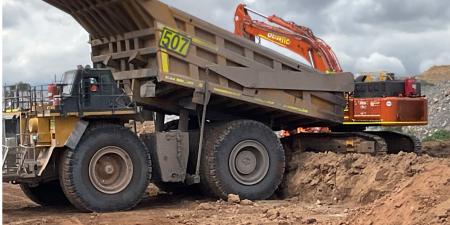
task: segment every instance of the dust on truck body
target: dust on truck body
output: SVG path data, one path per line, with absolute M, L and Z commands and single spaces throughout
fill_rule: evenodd
M 300 63 L 155 0 L 94 1 L 44 0 L 48 3 L 70 14 L 89 32 L 94 69 L 80 68 L 77 73 L 88 80 L 86 85 L 82 80 L 73 81 L 80 91 L 59 100 L 58 104 L 67 107 L 74 104 L 74 112 L 63 112 L 61 107 L 52 107 L 40 115 L 33 106 L 14 113 L 19 128 L 16 134 L 42 138 L 41 130 L 57 129 L 47 137 L 47 145 L 42 146 L 32 138 L 15 139 L 17 152 L 30 152 L 25 161 L 20 153 L 3 163 L 3 177 L 10 177 L 9 181 L 19 183 L 29 197 L 42 204 L 52 204 L 66 199 L 82 211 L 111 211 L 131 208 L 139 202 L 150 180 L 164 190 L 177 191 L 199 182 L 202 190 L 214 196 L 225 198 L 231 192 L 249 199 L 265 199 L 272 195 L 282 180 L 285 164 L 284 148 L 273 131 L 299 127 L 340 125 L 344 119 L 345 93 L 353 91 L 353 75 L 349 73 L 322 74 Z M 115 102 L 119 97 L 130 103 L 122 109 L 106 104 L 87 113 L 80 104 L 101 88 L 90 76 L 97 71 L 111 71 L 118 91 L 115 95 L 106 95 L 104 101 Z M 150 135 L 139 135 L 124 126 L 130 121 L 154 120 L 155 132 Z M 163 117 L 168 114 L 179 115 L 179 120 L 165 123 Z M 39 121 L 37 125 L 28 126 L 33 119 Z M 61 83 L 61 91 L 69 84 Z M 63 197 L 55 199 L 57 192 Z M 27 164 L 32 169 L 23 169 Z

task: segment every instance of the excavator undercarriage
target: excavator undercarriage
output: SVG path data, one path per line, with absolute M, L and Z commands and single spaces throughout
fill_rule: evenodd
M 408 152 L 419 154 L 421 153 L 421 143 L 419 139 L 414 136 L 392 131 L 366 131 L 362 132 L 338 132 L 316 133 L 299 133 L 283 139 L 284 146 L 288 149 L 297 151 L 324 152 L 349 153 L 356 153 L 376 155 L 392 154 L 396 154 L 400 152 Z

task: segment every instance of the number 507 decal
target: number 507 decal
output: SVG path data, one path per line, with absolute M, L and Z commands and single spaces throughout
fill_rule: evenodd
M 166 28 L 164 28 L 162 32 L 162 33 L 159 45 L 161 47 L 174 52 L 183 56 L 187 56 L 192 41 L 193 40 L 185 35 L 184 35 L 170 29 Z

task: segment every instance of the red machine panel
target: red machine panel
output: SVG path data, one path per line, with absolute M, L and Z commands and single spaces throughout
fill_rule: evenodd
M 386 97 L 384 98 L 364 98 L 350 99 L 347 113 L 345 119 L 345 124 L 361 124 L 390 126 L 409 125 L 423 125 L 427 124 L 428 113 L 427 110 L 427 99 L 423 97 L 412 98 L 402 97 Z

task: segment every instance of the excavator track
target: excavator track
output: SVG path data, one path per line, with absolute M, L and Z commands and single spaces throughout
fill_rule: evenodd
M 348 153 L 357 153 L 377 155 L 385 155 L 388 151 L 388 145 L 383 138 L 377 135 L 363 132 L 333 132 L 329 133 L 301 133 L 282 139 L 285 147 L 288 145 L 290 149 L 303 151 L 316 152 L 325 152 Z
M 289 149 L 297 151 L 322 152 L 351 153 L 356 153 L 376 155 L 395 154 L 402 152 L 413 152 L 417 154 L 421 154 L 421 143 L 418 138 L 397 132 L 383 131 L 368 131 L 366 132 L 341 132 L 319 133 L 300 133 L 283 139 L 283 144 Z
M 422 149 L 421 142 L 417 137 L 398 132 L 388 131 L 368 131 L 370 132 L 365 132 L 367 133 L 375 135 L 380 137 L 384 139 L 388 145 L 388 149 L 387 153 L 390 154 L 396 154 L 402 151 L 402 152 L 415 153 L 419 155 L 422 153 Z

